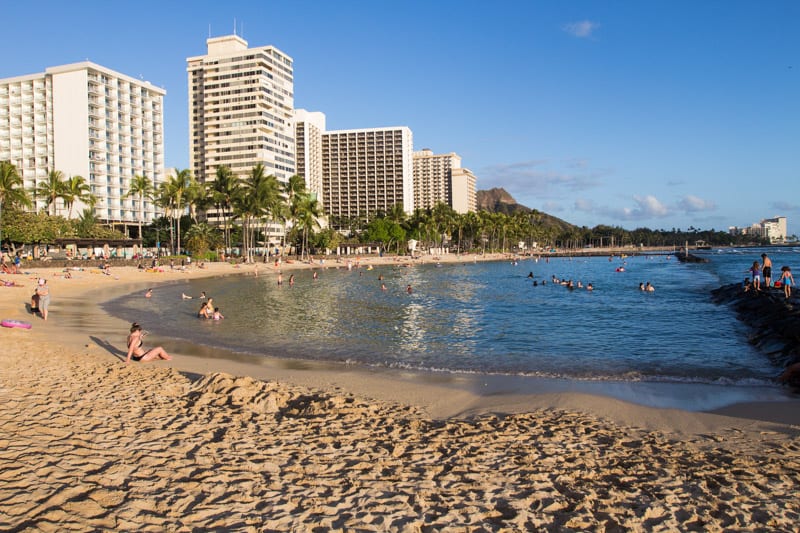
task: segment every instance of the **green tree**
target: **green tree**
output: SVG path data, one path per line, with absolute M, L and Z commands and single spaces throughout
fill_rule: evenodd
M 167 210 L 175 225 L 175 239 L 173 239 L 173 226 L 170 227 L 172 250 L 173 255 L 181 249 L 181 240 L 180 219 L 186 207 L 186 202 L 187 190 L 193 180 L 190 169 L 180 170 L 176 168 L 174 170 L 175 174 L 171 176 L 164 182 L 159 185 L 157 197 L 160 205 Z M 177 246 L 174 244 L 177 240 Z
M 2 210 L 4 205 L 29 207 L 31 203 L 27 193 L 24 189 L 24 183 L 15 165 L 8 161 L 2 161 L 0 164 L 0 243 L 2 243 Z
M 319 219 L 322 215 L 322 210 L 318 201 L 307 194 L 302 194 L 297 198 L 295 213 L 297 225 L 302 231 L 302 237 L 301 259 L 304 253 L 307 253 L 307 249 L 309 233 L 313 233 L 314 229 L 320 227 Z
M 155 191 L 152 181 L 147 177 L 143 175 L 135 175 L 130 183 L 130 187 L 125 196 L 125 197 L 136 196 L 138 199 L 139 208 L 138 227 L 138 236 L 141 242 L 142 238 L 142 227 L 144 215 L 143 210 L 144 199 L 152 199 Z
M 252 249 L 256 239 L 256 230 L 259 221 L 264 221 L 265 226 L 279 208 L 281 202 L 280 185 L 274 175 L 266 175 L 264 164 L 258 163 L 251 171 L 247 178 L 241 182 L 241 186 L 233 201 L 234 211 L 242 220 L 242 230 L 243 254 L 248 262 L 252 261 Z
M 232 212 L 233 202 L 239 192 L 240 184 L 239 180 L 227 165 L 217 167 L 214 180 L 210 183 L 209 188 L 210 197 L 213 204 L 221 214 L 223 219 L 224 244 L 226 253 L 230 253 L 231 246 L 229 216 Z
M 96 197 L 91 193 L 91 189 L 89 185 L 83 177 L 79 175 L 69 177 L 65 182 L 61 196 L 68 211 L 68 219 L 72 218 L 72 210 L 73 206 L 76 201 L 84 202 L 92 206 L 96 203 Z
M 48 212 L 51 216 L 56 216 L 57 200 L 63 198 L 65 190 L 65 179 L 63 173 L 58 170 L 50 170 L 45 181 L 40 182 L 35 189 L 35 195 L 45 198 L 47 204 Z
M 195 256 L 203 256 L 208 251 L 218 248 L 221 243 L 221 237 L 219 231 L 206 223 L 196 223 L 189 228 L 185 234 L 186 242 L 186 248 L 192 252 Z

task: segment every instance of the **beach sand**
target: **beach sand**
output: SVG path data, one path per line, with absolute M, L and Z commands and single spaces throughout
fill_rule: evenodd
M 800 412 L 797 400 L 728 406 L 716 413 L 647 408 L 604 396 L 567 392 L 531 394 L 482 394 L 474 390 L 474 377 L 427 375 L 345 368 L 308 362 L 245 358 L 218 358 L 200 353 L 174 353 L 174 361 L 125 365 L 121 363 L 128 323 L 104 314 L 98 302 L 180 278 L 251 273 L 253 267 L 211 263 L 208 269 L 145 274 L 130 268 L 113 268 L 111 277 L 85 269 L 64 280 L 57 269 L 33 269 L 26 275 L 6 276 L 26 287 L 0 287 L 0 318 L 30 320 L 32 329 L 3 328 L 0 355 L 0 530 L 275 531 L 500 531 L 743 530 L 796 531 L 800 510 L 795 491 L 800 484 Z M 47 277 L 53 295 L 47 323 L 25 310 L 38 276 Z M 259 275 L 275 275 L 272 268 L 260 264 Z

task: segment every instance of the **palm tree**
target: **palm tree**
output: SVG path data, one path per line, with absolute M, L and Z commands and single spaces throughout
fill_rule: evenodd
M 176 232 L 177 248 L 173 247 L 172 252 L 180 251 L 180 219 L 185 208 L 186 192 L 193 178 L 189 169 L 179 170 L 175 168 L 175 175 L 171 176 L 164 182 L 159 185 L 158 196 L 159 204 L 168 211 L 171 217 L 176 222 Z M 172 235 L 173 228 L 171 224 L 170 229 Z
M 85 202 L 92 206 L 96 201 L 95 196 L 91 193 L 91 189 L 84 177 L 76 175 L 69 178 L 64 184 L 64 188 L 61 196 L 65 205 L 68 209 L 68 218 L 71 218 L 72 210 L 75 201 Z
M 64 176 L 62 172 L 58 170 L 52 170 L 48 172 L 47 180 L 39 183 L 35 189 L 35 195 L 46 198 L 48 210 L 48 213 L 53 217 L 56 213 L 56 201 L 64 196 L 65 186 Z
M 217 168 L 214 181 L 210 183 L 209 191 L 212 201 L 222 215 L 225 246 L 226 253 L 230 253 L 230 230 L 228 216 L 231 211 L 234 198 L 238 193 L 240 183 L 229 167 L 222 165 Z
M 210 249 L 214 249 L 218 247 L 220 243 L 220 236 L 217 229 L 205 223 L 196 223 L 186 231 L 186 247 L 191 250 L 197 255 L 202 256 Z
M 152 199 L 155 190 L 152 181 L 147 177 L 143 175 L 135 175 L 133 179 L 131 180 L 129 189 L 125 196 L 126 198 L 134 195 L 138 196 L 139 206 L 138 233 L 138 237 L 141 242 L 142 239 L 142 225 L 144 216 L 143 211 L 143 203 L 145 198 Z
M 242 184 L 242 193 L 238 199 L 239 209 L 244 215 L 242 225 L 247 227 L 249 231 L 242 231 L 248 238 L 246 249 L 247 253 L 247 260 L 251 261 L 250 250 L 255 241 L 256 224 L 259 220 L 263 221 L 265 231 L 270 222 L 282 220 L 284 211 L 284 200 L 282 196 L 282 188 L 275 175 L 266 175 L 264 165 L 259 163 L 252 169 L 250 174 Z
M 318 201 L 309 195 L 305 194 L 299 197 L 300 199 L 297 203 L 296 215 L 297 219 L 297 224 L 303 231 L 301 254 L 301 260 L 306 252 L 308 241 L 309 232 L 312 232 L 315 228 L 320 227 L 319 219 L 322 215 L 322 209 Z
M 90 208 L 85 208 L 82 212 L 78 219 L 77 223 L 78 237 L 87 238 L 92 236 L 92 229 L 100 222 L 99 218 L 95 215 L 94 210 Z
M 15 165 L 8 161 L 2 161 L 0 164 L 0 244 L 2 241 L 2 208 L 5 203 L 12 205 L 17 204 L 27 206 L 31 206 L 31 201 L 23 187 L 24 182 Z
M 287 214 L 292 226 L 294 226 L 299 214 L 299 207 L 302 200 L 307 194 L 304 177 L 297 175 L 292 175 L 289 179 L 282 187 L 283 192 L 286 196 Z M 286 232 L 286 228 L 284 223 L 284 235 Z

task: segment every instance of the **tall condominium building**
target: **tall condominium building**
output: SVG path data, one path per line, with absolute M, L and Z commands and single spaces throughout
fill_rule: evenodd
M 323 203 L 326 214 L 330 215 L 330 224 L 334 227 L 341 227 L 345 220 L 356 218 L 365 219 L 370 218 L 378 211 L 388 212 L 394 204 L 400 204 L 407 213 L 413 212 L 413 142 L 411 130 L 406 127 L 381 128 L 331 131 L 322 134 L 322 159 Z
M 238 177 L 245 177 L 257 163 L 263 164 L 268 175 L 272 174 L 281 182 L 286 182 L 295 172 L 295 145 L 293 117 L 293 63 L 291 58 L 273 46 L 250 48 L 245 40 L 235 35 L 207 39 L 207 55 L 188 58 L 190 158 L 192 171 L 197 179 L 202 182 L 213 180 L 218 167 L 227 165 Z
M 787 218 L 782 216 L 777 216 L 772 218 L 762 220 L 760 224 L 762 229 L 762 236 L 769 239 L 773 243 L 785 241 L 787 234 Z
M 752 235 L 761 238 L 769 239 L 771 243 L 780 243 L 786 240 L 788 231 L 787 224 L 787 218 L 783 216 L 777 216 L 769 219 L 762 219 L 760 222 L 751 224 L 749 227 L 743 227 L 729 226 L 729 233 L 733 235 Z
M 85 179 L 97 199 L 93 212 L 100 219 L 109 223 L 131 224 L 139 220 L 139 203 L 136 197 L 126 197 L 134 175 L 145 175 L 157 185 L 164 179 L 163 104 L 165 90 L 89 62 L 46 68 L 44 73 L 28 75 L 0 80 L 0 160 L 8 160 L 17 166 L 27 189 L 31 190 L 46 179 L 50 170 L 60 170 L 66 178 L 79 175 Z M 151 202 L 145 201 L 143 212 L 145 223 L 156 217 L 156 208 Z M 85 206 L 76 202 L 72 210 L 72 216 L 77 216 Z M 59 199 L 56 206 L 58 214 L 69 215 Z M 37 197 L 34 209 L 45 208 L 45 200 Z
M 442 154 L 435 154 L 429 149 L 424 149 L 413 154 L 414 208 L 430 209 L 438 203 L 445 203 L 459 213 L 464 213 L 477 210 L 476 193 L 476 178 L 470 170 L 461 166 L 461 157 L 454 153 Z
M 326 119 L 324 114 L 320 112 L 311 112 L 298 108 L 295 112 L 296 165 L 296 173 L 305 179 L 307 189 L 322 205 L 323 193 L 323 174 L 322 137 L 325 131 Z

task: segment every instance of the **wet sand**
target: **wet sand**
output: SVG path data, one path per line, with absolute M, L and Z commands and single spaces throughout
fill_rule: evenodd
M 543 387 L 533 392 L 510 381 L 467 376 L 387 372 L 307 362 L 175 352 L 173 362 L 124 365 L 121 361 L 128 324 L 104 313 L 99 302 L 177 278 L 248 273 L 250 266 L 211 265 L 204 271 L 144 273 L 129 268 L 113 269 L 111 277 L 83 270 L 64 280 L 58 270 L 38 269 L 26 275 L 7 276 L 26 287 L 0 287 L 0 316 L 31 321 L 32 330 L 4 329 L 0 365 L 0 530 L 100 529 L 147 530 L 373 530 L 420 531 L 448 529 L 521 530 L 645 530 L 734 529 L 795 530 L 800 511 L 794 492 L 800 483 L 800 412 L 797 400 L 726 405 L 714 413 L 643 407 L 593 391 Z M 39 274 L 47 277 L 53 296 L 47 323 L 24 309 Z M 270 275 L 262 264 L 259 275 Z

